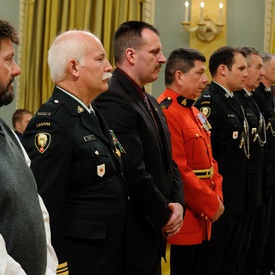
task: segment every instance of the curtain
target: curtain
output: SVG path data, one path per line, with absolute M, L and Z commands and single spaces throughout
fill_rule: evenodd
M 272 19 L 271 30 L 270 47 L 270 53 L 275 54 L 275 0 L 273 0 L 272 3 Z
M 17 108 L 24 108 L 29 110 L 34 113 L 51 95 L 54 84 L 53 85 L 47 63 L 47 53 L 49 48 L 57 34 L 72 29 L 76 29 L 89 30 L 97 36 L 102 42 L 107 54 L 107 57 L 113 66 L 114 62 L 112 48 L 112 38 L 115 31 L 122 22 L 132 20 L 141 20 L 142 16 L 142 0 L 21 0 L 20 5 L 20 25 L 19 29 L 20 41 L 20 46 L 18 52 L 18 62 L 21 69 L 21 73 L 17 87 Z

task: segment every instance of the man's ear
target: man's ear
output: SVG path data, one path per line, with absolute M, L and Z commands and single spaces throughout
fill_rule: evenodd
M 136 54 L 135 49 L 131 48 L 127 48 L 126 51 L 126 57 L 129 62 L 133 64 L 135 64 L 135 56 Z
M 226 65 L 223 64 L 219 65 L 218 70 L 218 72 L 221 74 L 219 75 L 226 76 L 228 69 L 228 67 Z
M 78 77 L 79 75 L 79 62 L 74 59 L 73 59 L 69 61 L 68 69 L 71 75 L 75 77 Z

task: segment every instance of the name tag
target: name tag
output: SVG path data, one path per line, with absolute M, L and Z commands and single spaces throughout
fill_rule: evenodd
M 83 138 L 85 142 L 88 142 L 96 139 L 97 138 L 93 135 L 89 135 L 84 137 Z

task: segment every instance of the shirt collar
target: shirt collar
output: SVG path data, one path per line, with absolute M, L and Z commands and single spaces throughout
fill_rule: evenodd
M 89 102 L 89 106 L 87 106 L 78 98 L 72 94 L 68 92 L 62 88 L 58 86 L 55 86 L 58 88 L 63 92 L 65 93 L 74 99 L 80 104 L 81 104 L 90 114 L 93 109 L 90 103 Z
M 225 90 L 225 91 L 229 98 L 230 96 L 231 98 L 234 97 L 234 94 L 220 84 L 214 81 L 213 82 L 218 85 Z

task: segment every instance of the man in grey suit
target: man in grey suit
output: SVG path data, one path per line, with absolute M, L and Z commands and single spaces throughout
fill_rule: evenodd
M 45 275 L 56 274 L 57 260 L 54 252 L 50 243 L 49 217 L 46 209 L 41 199 L 38 195 L 35 181 L 32 173 L 26 162 L 28 158 L 24 150 L 15 134 L 0 117 L 0 274 L 12 274 Z M 13 90 L 13 82 L 15 77 L 20 74 L 20 70 L 14 59 L 15 52 L 13 43 L 18 44 L 18 39 L 16 31 L 6 20 L 0 20 L 0 107 L 11 103 L 14 97 Z

